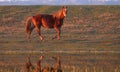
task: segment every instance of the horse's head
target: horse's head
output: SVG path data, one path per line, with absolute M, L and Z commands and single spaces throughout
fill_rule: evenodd
M 65 16 L 66 18 L 67 12 L 67 8 L 68 7 L 64 6 L 61 8 L 62 9 L 52 15 L 57 18 L 62 18 L 63 20 Z
M 65 18 L 67 14 L 67 8 L 68 7 L 64 6 L 62 8 L 62 13 Z

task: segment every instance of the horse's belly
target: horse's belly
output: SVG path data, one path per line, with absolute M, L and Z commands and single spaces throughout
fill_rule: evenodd
M 54 26 L 53 25 L 43 24 L 43 27 L 48 28 L 54 28 Z
M 46 28 L 54 28 L 55 21 L 52 19 L 42 19 L 42 25 Z

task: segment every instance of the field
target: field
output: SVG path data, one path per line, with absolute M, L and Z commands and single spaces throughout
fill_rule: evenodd
M 68 12 L 67 16 L 64 21 L 64 26 L 63 24 L 62 29 L 61 40 L 51 40 L 51 39 L 56 33 L 57 32 L 53 29 L 46 29 L 42 27 L 42 34 L 44 37 L 44 41 L 40 41 L 37 34 L 36 29 L 32 32 L 31 37 L 31 41 L 27 41 L 26 39 L 25 24 L 27 17 L 35 15 L 40 13 L 44 13 L 51 14 L 59 10 L 61 6 L 0 6 L 0 72 L 24 72 L 25 63 L 26 61 L 26 57 L 30 55 L 32 63 L 35 65 L 37 61 L 39 56 L 43 54 L 44 58 L 42 62 L 42 67 L 47 66 L 52 66 L 57 62 L 51 58 L 60 55 L 61 59 L 63 72 L 120 72 L 120 7 L 119 5 L 107 6 L 101 5 L 103 6 L 91 6 L 87 5 L 89 6 L 68 6 Z

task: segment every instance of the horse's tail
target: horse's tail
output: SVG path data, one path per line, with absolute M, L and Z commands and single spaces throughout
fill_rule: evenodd
M 28 33 L 31 27 L 32 19 L 32 17 L 28 17 L 26 21 L 26 32 Z

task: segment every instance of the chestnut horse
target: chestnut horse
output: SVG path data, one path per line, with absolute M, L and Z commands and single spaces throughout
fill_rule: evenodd
M 57 35 L 52 39 L 57 38 L 58 38 L 58 39 L 59 41 L 60 37 L 61 29 L 60 31 L 62 24 L 63 26 L 63 21 L 66 16 L 67 12 L 67 8 L 68 7 L 64 6 L 60 9 L 62 10 L 59 10 L 59 11 L 55 13 L 50 15 L 48 14 L 40 14 L 30 17 L 27 18 L 26 25 L 27 39 L 30 39 L 30 35 L 34 28 L 36 28 L 39 36 L 40 40 L 43 40 L 43 35 L 42 37 L 40 30 L 41 32 L 41 26 L 43 26 L 45 28 L 53 28 L 57 31 L 58 35 L 58 37 L 57 36 Z

